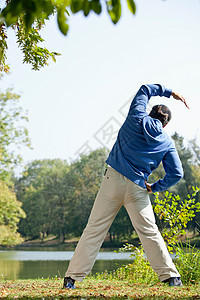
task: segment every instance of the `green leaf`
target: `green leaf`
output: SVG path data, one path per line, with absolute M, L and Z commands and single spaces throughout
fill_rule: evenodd
M 20 12 L 22 8 L 22 3 L 20 1 L 16 0 L 11 0 L 13 1 L 10 1 L 7 5 L 2 11 L 2 16 L 6 18 L 6 16 L 10 14 L 12 17 L 16 17 Z
M 116 24 L 119 20 L 121 16 L 121 4 L 120 0 L 111 0 L 106 2 L 107 6 L 107 10 L 110 16 L 113 23 Z
M 26 13 L 25 17 L 24 18 L 26 29 L 27 29 L 31 28 L 31 24 L 32 25 L 34 21 L 34 17 L 32 13 Z
M 36 1 L 38 2 L 36 3 L 41 5 L 41 10 L 42 8 L 43 14 L 45 12 L 46 17 L 53 13 L 54 9 L 54 6 L 52 2 L 50 1 L 44 1 L 40 2 L 42 1 Z
M 4 14 L 2 12 L 2 14 L 4 17 L 5 22 L 7 26 L 8 27 L 17 22 L 17 17 L 12 15 L 9 11 L 8 13 Z
M 63 7 L 59 9 L 57 13 L 57 20 L 60 31 L 65 35 L 67 35 L 67 33 L 69 29 L 69 24 L 67 24 L 67 18 L 65 14 L 66 10 L 65 11 L 65 7 Z
M 90 2 L 87 0 L 84 2 L 84 7 L 83 12 L 84 10 L 84 15 L 87 17 L 90 11 Z
M 70 8 L 73 14 L 77 13 L 78 12 L 83 9 L 83 5 L 84 3 L 83 1 L 73 0 L 71 2 Z
M 99 15 L 100 14 L 102 10 L 100 2 L 97 0 L 93 0 L 91 3 L 91 7 L 94 12 Z
M 127 4 L 130 11 L 134 14 L 136 13 L 136 6 L 134 1 L 132 0 L 127 0 Z

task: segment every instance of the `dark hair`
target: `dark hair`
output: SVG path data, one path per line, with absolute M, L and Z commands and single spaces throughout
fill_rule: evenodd
M 158 119 L 160 120 L 163 126 L 164 126 L 170 121 L 172 116 L 171 113 L 171 112 L 167 106 L 160 104 L 161 105 L 157 105 L 153 106 L 153 107 L 149 115 L 150 116 L 153 118 Z

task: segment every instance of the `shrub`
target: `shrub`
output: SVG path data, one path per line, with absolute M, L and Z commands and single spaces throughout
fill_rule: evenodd
M 122 266 L 122 267 L 117 269 L 114 273 L 114 277 L 120 279 L 126 279 L 129 281 L 146 284 L 149 283 L 155 283 L 159 281 L 157 274 L 155 273 L 149 263 L 144 254 L 144 250 L 142 246 L 136 247 L 130 244 L 127 244 L 123 247 L 118 250 L 121 252 L 131 252 L 130 256 L 133 258 L 133 262 L 127 265 Z
M 154 203 L 153 208 L 159 222 L 159 228 L 164 239 L 167 245 L 169 252 L 172 253 L 176 245 L 178 244 L 180 235 L 186 234 L 185 230 L 189 221 L 190 221 L 195 217 L 195 213 L 200 211 L 200 203 L 196 202 L 195 198 L 200 189 L 198 187 L 194 188 L 193 186 L 193 191 L 194 191 L 192 195 L 187 195 L 186 199 L 182 200 L 180 199 L 179 195 L 174 195 L 166 191 L 164 198 L 165 199 L 159 198 L 159 193 L 155 193 L 156 197 Z
M 200 250 L 195 248 L 195 246 L 191 246 L 190 243 L 187 243 L 185 248 L 184 249 L 182 244 L 177 244 L 179 245 L 175 246 L 176 254 L 175 261 L 176 259 L 176 266 L 178 270 L 181 275 L 181 277 L 183 284 L 192 284 L 190 283 L 196 284 L 200 282 Z

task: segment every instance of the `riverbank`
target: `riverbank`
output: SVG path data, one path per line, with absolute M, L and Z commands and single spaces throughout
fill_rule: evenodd
M 39 239 L 31 240 L 27 240 L 20 244 L 15 246 L 7 246 L 9 247 L 4 246 L 0 246 L 0 250 L 10 249 L 15 250 L 29 250 L 29 249 L 38 251 L 41 250 L 49 250 L 74 251 L 78 242 L 79 238 L 79 237 L 74 238 L 70 239 L 66 239 L 64 243 L 60 241 L 57 237 L 53 236 L 47 236 L 43 241 Z M 138 247 L 140 244 L 139 238 L 136 235 L 134 238 L 129 241 L 126 240 L 122 241 L 115 241 L 111 242 L 107 240 L 104 241 L 101 248 L 101 251 L 112 251 L 117 250 L 127 243 L 133 244 L 134 246 Z M 181 238 L 182 245 L 185 246 L 189 241 L 191 246 L 195 246 L 196 248 L 200 248 L 200 235 L 193 235 L 192 232 Z
M 30 240 L 25 241 L 21 244 L 18 245 L 14 247 L 14 249 L 19 250 L 27 249 L 29 248 L 34 249 L 45 248 L 47 249 L 54 248 L 58 250 L 73 251 L 74 251 L 75 248 L 79 240 L 79 237 L 65 240 L 65 243 L 61 242 L 58 238 L 54 237 L 48 237 L 41 241 L 40 239 Z M 102 249 L 108 250 L 110 251 L 118 249 L 124 245 L 127 241 L 117 242 L 119 241 L 114 241 L 112 242 L 105 240 L 102 245 Z M 130 241 L 128 242 L 133 244 L 134 246 L 138 246 L 140 242 L 138 237 L 136 237 Z
M 25 241 L 21 244 L 18 245 L 14 247 L 17 251 L 17 249 L 32 248 L 56 248 L 60 250 L 63 250 L 74 251 L 79 239 L 79 237 L 74 238 L 70 239 L 66 239 L 64 243 L 54 236 L 49 236 L 51 237 L 46 237 L 42 242 L 40 239 L 30 240 Z M 111 250 L 113 250 L 121 248 L 127 242 L 134 245 L 134 246 L 138 247 L 140 243 L 139 239 L 136 235 L 134 238 L 129 241 L 115 241 L 111 242 L 107 240 L 103 241 L 102 249 Z M 189 241 L 191 246 L 195 246 L 194 245 L 198 248 L 200 248 L 200 235 L 193 235 L 192 233 L 188 233 L 187 235 L 182 237 L 181 240 L 183 247 Z
M 58 278 L 50 279 L 24 280 L 18 280 L 6 281 L 0 280 L 0 298 L 3 299 L 43 299 L 45 300 L 50 299 L 121 299 L 141 299 L 145 300 L 156 299 L 200 299 L 200 285 L 188 285 L 181 287 L 170 287 L 166 284 L 158 283 L 154 285 L 148 285 L 132 283 L 120 280 L 100 280 L 89 277 L 82 282 L 76 283 L 77 289 L 71 290 L 62 289 L 63 279 Z

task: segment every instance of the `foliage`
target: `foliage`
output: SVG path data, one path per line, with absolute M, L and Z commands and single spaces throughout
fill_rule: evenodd
M 28 236 L 30 239 L 39 237 L 43 240 L 45 236 L 51 233 L 52 228 L 55 228 L 55 223 L 59 224 L 59 229 L 62 224 L 60 220 L 64 214 L 67 214 L 67 210 L 65 210 L 63 206 L 60 209 L 60 217 L 57 216 L 58 203 L 62 203 L 65 199 L 68 192 L 66 185 L 63 180 L 65 175 L 68 170 L 68 166 L 67 162 L 58 159 L 52 160 L 45 159 L 47 160 L 36 160 L 29 164 L 25 173 L 16 183 L 15 188 L 17 192 L 17 196 L 23 204 L 23 207 L 27 216 L 25 220 L 21 220 L 19 227 L 19 231 L 25 236 Z
M 77 289 L 67 290 L 62 288 L 63 279 L 58 278 L 54 278 L 27 280 L 1 280 L 0 293 L 1 299 L 45 299 L 43 300 L 52 299 L 100 299 L 141 299 L 145 300 L 156 299 L 166 299 L 164 300 L 173 299 L 198 299 L 200 296 L 200 286 L 196 284 L 192 286 L 188 285 L 178 288 L 174 288 L 161 284 L 153 285 L 153 286 L 118 280 L 97 279 L 92 277 L 89 277 L 82 282 L 76 282 Z
M 68 19 L 70 18 L 70 14 L 75 14 L 82 11 L 85 17 L 87 17 L 91 11 L 97 15 L 101 14 L 104 5 L 106 6 L 108 14 L 115 25 L 118 22 L 121 16 L 121 0 L 103 0 L 105 1 L 97 0 L 31 0 L 27 1 L 21 0 L 6 0 L 3 8 L 0 12 L 0 70 L 3 71 L 8 72 L 9 68 L 6 62 L 6 51 L 8 47 L 7 40 L 7 27 L 11 27 L 14 31 L 17 37 L 17 42 L 24 55 L 24 59 L 23 62 L 30 63 L 34 70 L 38 70 L 45 65 L 47 65 L 50 58 L 52 58 L 55 62 L 55 57 L 60 54 L 55 52 L 51 52 L 47 49 L 38 46 L 39 43 L 43 41 L 42 37 L 38 33 L 45 24 L 45 21 L 49 19 L 51 15 L 57 14 L 57 23 L 60 30 L 64 35 L 67 35 L 69 28 Z M 133 0 L 127 0 L 128 9 L 132 14 L 136 14 L 136 6 Z
M 179 191 L 176 192 L 182 197 L 186 194 L 190 193 L 192 190 L 192 186 L 199 184 L 196 181 L 192 171 L 193 160 L 194 154 L 193 156 L 193 151 L 191 151 L 191 146 L 192 146 L 191 142 L 188 148 L 185 144 L 184 138 L 181 136 L 176 132 L 172 135 L 172 137 L 175 143 L 180 159 L 182 163 L 184 174 L 183 180 L 180 181 L 180 185 L 176 185 L 179 186 Z
M 183 245 L 180 243 L 179 245 L 175 246 L 176 256 L 176 265 L 178 270 L 181 275 L 182 281 L 186 284 L 194 283 L 192 284 L 200 283 L 200 267 L 199 269 L 200 263 L 200 250 L 195 248 L 195 246 L 191 246 L 190 243 L 186 243 L 186 248 L 183 248 Z
M 42 67 L 49 64 L 49 59 L 52 59 L 55 63 L 56 59 L 56 56 L 61 55 L 56 52 L 50 52 L 47 48 L 39 46 L 44 40 L 39 33 L 45 25 L 45 23 L 42 19 L 35 22 L 32 27 L 27 30 L 24 24 L 24 19 L 19 17 L 16 23 L 12 27 L 16 37 L 16 41 L 20 50 L 22 51 L 23 55 L 23 63 L 27 63 L 32 65 L 32 70 L 38 70 Z M 7 40 L 8 36 L 6 25 L 2 22 L 0 25 L 0 72 L 4 72 L 9 73 L 9 66 L 6 62 L 7 57 L 6 52 L 8 48 L 8 44 Z
M 87 17 L 91 11 L 99 15 L 102 11 L 103 3 L 99 0 L 41 0 L 33 0 L 29 1 L 15 0 L 9 0 L 6 4 L 1 14 L 5 21 L 7 26 L 10 26 L 14 24 L 18 21 L 18 17 L 23 17 L 24 24 L 27 29 L 31 28 L 34 22 L 41 18 L 44 20 L 49 18 L 53 13 L 57 13 L 57 21 L 61 32 L 66 35 L 68 30 L 67 18 L 65 14 L 70 15 L 69 12 L 74 14 L 78 12 L 82 11 L 85 17 Z M 119 21 L 121 14 L 121 0 L 104 0 L 108 12 L 113 23 L 115 24 Z M 127 0 L 128 7 L 131 13 L 136 14 L 136 8 L 135 4 L 133 0 Z
M 23 240 L 17 232 L 17 225 L 19 222 L 20 218 L 24 218 L 25 214 L 21 207 L 21 202 L 17 201 L 15 193 L 9 189 L 7 185 L 1 181 L 0 182 L 0 245 L 9 246 L 15 245 L 22 242 Z
M 145 256 L 144 253 L 143 247 L 141 246 L 137 248 L 132 245 L 127 243 L 123 247 L 118 250 L 121 252 L 131 252 L 130 257 L 133 257 L 133 262 L 129 264 L 123 266 L 118 269 L 112 273 L 108 274 L 105 272 L 104 276 L 109 279 L 127 280 L 127 281 L 140 283 L 141 284 L 154 284 L 159 282 L 158 276 L 156 275 Z M 193 284 L 200 284 L 200 267 L 199 269 L 200 261 L 200 250 L 195 248 L 195 246 L 192 247 L 190 244 L 186 244 L 186 248 L 183 248 L 183 245 L 180 243 L 174 246 L 176 254 L 175 258 L 176 266 L 178 270 L 181 275 L 181 279 L 184 285 Z M 99 278 L 98 274 L 96 278 Z
M 50 52 L 47 48 L 43 48 L 37 45 L 43 42 L 44 40 L 39 33 L 39 32 L 43 26 L 44 25 L 40 22 L 35 23 L 34 27 L 30 28 L 27 33 L 27 31 L 24 26 L 22 19 L 19 19 L 17 23 L 17 29 L 16 34 L 18 47 L 21 49 L 24 55 L 23 63 L 28 63 L 32 65 L 32 69 L 34 70 L 38 70 L 42 67 L 46 65 L 48 65 L 48 60 L 51 58 L 55 63 L 56 61 L 56 56 L 61 55 L 58 53 L 54 52 Z
M 12 89 L 7 89 L 5 93 L 0 92 L 0 180 L 8 180 L 13 169 L 21 163 L 22 157 L 18 155 L 16 149 L 20 149 L 20 147 L 25 146 L 30 147 L 30 142 L 28 136 L 28 132 L 24 124 L 28 119 L 19 105 L 19 100 L 20 96 L 14 93 L 13 93 Z
M 72 223 L 77 225 L 76 226 L 72 225 L 71 230 L 73 230 L 76 236 L 80 236 L 83 230 L 87 223 L 91 209 L 93 205 L 96 195 L 99 189 L 102 178 L 104 172 L 105 162 L 107 155 L 107 151 L 104 149 L 100 149 L 90 153 L 89 155 L 82 155 L 79 161 L 75 162 L 71 165 L 71 171 L 69 174 L 70 177 L 74 178 L 74 185 L 73 183 L 74 193 L 72 198 L 71 196 L 71 207 Z
M 141 246 L 137 248 L 132 245 L 127 243 L 123 247 L 118 250 L 121 252 L 131 252 L 130 257 L 133 257 L 133 262 L 129 264 L 123 266 L 118 269 L 109 275 L 108 274 L 108 278 L 112 279 L 127 280 L 132 282 L 136 282 L 142 284 L 154 284 L 159 282 L 158 276 L 156 275 L 145 256 L 144 253 L 143 247 Z M 196 284 L 200 283 L 200 267 L 199 269 L 200 261 L 200 250 L 195 248 L 195 246 L 191 247 L 190 243 L 186 244 L 186 248 L 185 249 L 181 243 L 174 245 L 175 254 L 176 252 L 175 260 L 178 271 L 181 275 L 181 279 L 184 284 Z
M 65 161 L 59 160 L 39 160 L 31 162 L 27 167 L 27 169 L 23 176 L 17 180 L 15 185 L 18 199 L 23 203 L 23 207 L 27 215 L 26 219 L 20 222 L 19 231 L 25 236 L 31 238 L 41 237 L 42 241 L 46 235 L 53 234 L 59 237 L 63 242 L 67 236 L 79 236 L 82 232 L 87 222 L 88 217 L 100 184 L 103 173 L 103 168 L 106 157 L 106 152 L 103 148 L 93 152 L 88 155 L 82 155 L 80 159 L 70 165 Z
M 25 218 L 25 214 L 21 207 L 21 203 L 17 201 L 16 196 L 9 186 L 13 186 L 12 178 L 14 169 L 18 166 L 21 166 L 22 158 L 18 153 L 22 146 L 26 146 L 30 147 L 30 142 L 28 136 L 28 132 L 24 124 L 24 123 L 28 121 L 26 114 L 24 114 L 22 109 L 19 105 L 19 100 L 20 96 L 12 92 L 12 89 L 7 89 L 5 93 L 0 92 L 0 245 L 8 246 L 15 245 L 22 242 L 23 240 L 17 232 L 17 226 L 21 218 Z
M 190 151 L 191 151 L 193 155 L 193 159 L 192 159 L 194 164 L 200 166 L 200 148 L 196 141 L 196 139 L 192 139 L 191 141 L 190 139 L 189 145 Z
M 109 230 L 110 243 L 111 242 L 116 242 L 114 241 L 120 242 L 120 241 L 125 239 L 128 240 L 130 239 L 133 233 L 133 229 L 131 221 L 129 217 L 125 208 L 123 207 L 121 207 L 121 208 L 113 222 Z
M 136 247 L 131 244 L 126 243 L 123 247 L 118 250 L 121 252 L 131 252 L 130 257 L 134 258 L 133 259 L 133 262 L 119 268 L 114 272 L 114 276 L 112 277 L 124 280 L 125 279 L 132 282 L 135 282 L 143 284 L 147 284 L 149 283 L 154 284 L 158 282 L 159 282 L 158 276 L 156 274 L 153 270 L 149 263 L 144 254 L 144 250 L 142 246 L 138 247 Z
M 7 55 L 6 57 L 6 52 L 8 48 L 7 40 L 7 36 L 6 27 L 4 23 L 0 23 L 0 72 L 3 72 L 8 73 L 9 71 L 9 67 L 6 63 Z
M 196 202 L 195 198 L 200 189 L 198 187 L 194 188 L 193 186 L 193 193 L 190 197 L 189 193 L 185 200 L 181 200 L 179 195 L 174 195 L 166 191 L 164 199 L 159 199 L 159 193 L 156 193 L 156 198 L 154 201 L 155 205 L 154 206 L 154 211 L 158 217 L 160 230 L 163 237 L 168 246 L 168 250 L 173 253 L 173 246 L 177 244 L 179 240 L 179 236 L 186 234 L 185 230 L 188 222 L 192 220 L 195 216 L 195 212 L 200 212 L 200 203 Z
M 7 225 L 0 225 L 0 245 L 2 246 L 11 247 L 9 246 L 14 246 L 23 242 L 23 240 L 24 240 L 16 230 Z

